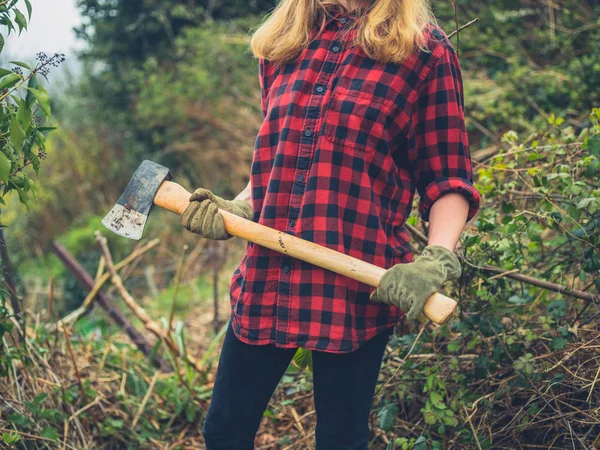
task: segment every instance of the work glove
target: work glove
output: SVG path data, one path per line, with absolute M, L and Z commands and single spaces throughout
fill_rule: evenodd
M 241 200 L 237 200 L 229 201 L 217 196 L 210 191 L 205 189 L 197 189 L 191 196 L 189 200 L 190 204 L 183 213 L 180 218 L 180 222 L 183 227 L 192 232 L 208 239 L 217 240 L 226 240 L 233 237 L 226 232 L 223 216 L 218 211 L 219 208 L 248 220 L 252 220 L 254 213 L 253 208 L 248 202 Z
M 415 258 L 413 262 L 398 264 L 386 271 L 375 290 L 371 293 L 371 300 L 381 302 L 399 307 L 406 315 L 409 320 L 416 320 L 422 312 L 428 299 L 444 285 L 446 281 L 456 280 L 460 277 L 462 269 L 458 259 L 451 250 L 439 245 L 431 245 L 426 247 L 420 255 Z

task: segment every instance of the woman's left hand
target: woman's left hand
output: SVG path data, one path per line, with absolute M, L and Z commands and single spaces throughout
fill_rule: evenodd
M 453 252 L 447 248 L 439 245 L 428 245 L 423 252 L 410 263 L 397 264 L 385 273 L 376 289 L 371 293 L 371 300 L 385 303 L 396 306 L 403 310 L 409 320 L 416 320 L 422 312 L 428 299 L 436 292 L 449 280 L 456 280 L 460 277 L 462 270 L 460 262 Z

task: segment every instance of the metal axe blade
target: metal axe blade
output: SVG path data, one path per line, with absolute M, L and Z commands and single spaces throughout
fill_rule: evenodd
M 148 217 L 154 203 L 154 199 L 160 187 L 165 180 L 171 180 L 171 174 L 167 168 L 146 159 L 138 167 L 117 203 L 101 222 L 104 226 L 118 235 L 135 240 L 141 239 Z

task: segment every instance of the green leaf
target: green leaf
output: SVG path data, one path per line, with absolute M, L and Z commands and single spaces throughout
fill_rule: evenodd
M 5 76 L 0 82 L 0 90 L 14 86 L 17 82 L 21 80 L 21 78 L 18 74 L 12 73 L 12 74 Z
M 596 198 L 594 197 L 588 197 L 580 200 L 577 205 L 577 208 L 582 209 L 583 209 L 587 208 L 590 204 L 596 200 Z
M 3 36 L 3 35 L 0 34 L 0 53 L 1 53 L 3 49 L 5 44 L 5 40 Z
M 0 178 L 4 183 L 8 183 L 9 176 L 11 172 L 12 164 L 10 160 L 7 155 L 2 152 L 0 152 Z
M 447 417 L 447 416 L 442 419 L 444 423 L 448 426 L 455 427 L 458 425 L 458 421 L 456 418 L 452 417 Z
M 10 70 L 1 68 L 0 69 L 0 78 L 1 78 L 7 75 L 15 73 Z
M 0 17 L 0 24 L 1 24 L 5 25 L 8 29 L 9 30 L 8 33 L 10 36 L 10 32 L 14 30 L 14 26 L 8 14 L 2 14 Z
M 42 393 L 40 394 L 39 394 L 33 399 L 31 403 L 36 406 L 40 406 L 41 405 L 47 400 L 48 396 L 48 394 L 46 393 Z
M 25 131 L 22 127 L 18 119 L 17 114 L 11 117 L 9 128 L 10 138 L 11 143 L 15 150 L 20 151 L 23 145 L 26 135 Z
M 566 345 L 567 345 L 568 341 L 567 339 L 556 337 L 552 339 L 551 345 L 551 349 L 556 351 L 563 350 Z
M 23 29 L 27 29 L 27 20 L 23 14 L 21 13 L 19 9 L 15 8 L 14 10 L 15 14 L 15 19 L 14 17 L 15 22 L 19 27 L 19 33 L 20 35 Z
M 430 425 L 434 425 L 436 423 L 436 419 L 434 414 L 432 412 L 428 411 L 426 412 L 424 412 L 424 416 L 426 424 Z
M 28 85 L 29 88 L 37 89 L 38 87 L 38 83 L 37 78 L 34 74 L 29 80 Z M 35 100 L 35 98 L 32 92 L 28 91 L 26 97 L 26 103 L 28 107 L 32 106 Z
M 508 301 L 511 303 L 518 305 L 522 305 L 527 304 L 530 300 L 530 298 L 522 297 L 516 294 L 509 297 Z
M 384 406 L 378 413 L 379 423 L 379 427 L 386 432 L 392 429 L 396 421 L 396 419 L 399 413 L 399 408 L 397 404 L 393 403 Z
M 9 422 L 15 425 L 25 427 L 31 426 L 33 423 L 28 417 L 17 413 L 16 413 L 9 415 L 7 418 L 8 422 Z
M 10 63 L 15 65 L 19 66 L 28 70 L 32 70 L 30 66 L 27 64 L 23 62 L 19 61 L 10 61 Z
M 294 356 L 293 361 L 296 366 L 301 369 L 308 369 L 311 373 L 313 370 L 313 365 L 312 354 L 311 350 L 303 349 L 304 348 L 299 348 Z
M 431 402 L 434 407 L 440 409 L 446 409 L 446 405 L 444 403 L 442 395 L 436 392 L 431 392 L 430 395 Z
M 107 417 L 104 421 L 106 425 L 108 425 L 113 428 L 119 430 L 123 428 L 124 424 L 124 423 L 123 419 L 117 419 L 109 417 Z
M 54 441 L 58 440 L 58 435 L 56 429 L 52 427 L 45 427 L 40 434 L 40 436 L 46 438 L 46 439 L 50 439 Z
M 16 187 L 20 202 L 25 206 L 28 212 L 30 211 L 29 202 L 29 198 L 26 190 L 22 188 L 18 187 Z
M 26 133 L 30 126 L 31 126 L 32 112 L 27 106 L 25 100 L 18 100 L 18 110 L 16 115 L 19 122 L 25 131 Z
M 47 117 L 51 117 L 50 100 L 48 94 L 43 87 L 40 86 L 39 89 L 27 88 L 33 94 Z
M 29 20 L 31 20 L 32 12 L 32 8 L 31 4 L 29 0 L 24 0 L 26 5 L 27 10 L 28 12 Z
M 588 146 L 589 152 L 593 155 L 597 157 L 600 157 L 600 137 L 598 136 L 590 136 L 588 140 Z
M 40 127 L 39 126 L 38 131 L 46 135 L 50 132 L 57 129 L 59 127 Z
M 15 432 L 5 432 L 7 433 L 3 433 L 2 438 L 3 442 L 8 445 L 10 445 L 14 444 L 20 440 L 20 436 Z

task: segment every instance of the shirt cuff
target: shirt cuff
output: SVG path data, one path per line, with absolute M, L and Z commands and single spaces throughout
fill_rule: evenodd
M 470 221 L 478 211 L 480 207 L 481 198 L 480 194 L 470 181 L 463 178 L 453 177 L 448 177 L 435 180 L 426 187 L 424 194 L 421 198 L 419 204 L 419 211 L 424 221 L 429 221 L 429 213 L 435 201 L 445 194 L 451 192 L 461 193 L 469 202 L 469 210 L 466 222 Z

